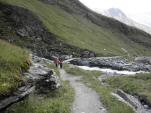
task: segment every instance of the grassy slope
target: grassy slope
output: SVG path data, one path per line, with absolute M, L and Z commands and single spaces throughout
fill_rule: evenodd
M 28 67 L 28 55 L 26 51 L 20 48 L 9 44 L 1 40 L 0 41 L 0 96 L 5 95 L 16 89 L 22 82 L 22 78 L 20 74 L 21 70 L 22 69 L 26 70 Z
M 110 30 L 103 27 L 98 26 L 80 15 L 70 14 L 63 10 L 59 7 L 55 5 L 48 5 L 41 2 L 37 0 L 0 0 L 1 1 L 14 5 L 20 6 L 28 9 L 35 13 L 42 20 L 44 24 L 48 29 L 51 32 L 59 36 L 68 43 L 82 48 L 86 48 L 93 51 L 106 55 L 123 55 L 125 54 L 121 48 L 124 48 L 128 50 L 128 52 L 134 55 L 138 54 L 142 54 L 146 55 L 150 54 L 149 50 L 143 46 L 138 44 L 131 41 L 124 35 L 117 31 L 118 32 L 113 32 Z
M 114 77 L 107 80 L 108 83 L 114 88 L 116 88 L 121 89 L 130 94 L 135 95 L 141 96 L 148 100 L 151 105 L 151 74 L 142 74 L 144 75 L 139 75 L 132 77 Z
M 86 71 L 79 68 L 75 68 L 75 67 L 73 68 L 67 65 L 65 66 L 65 70 L 69 73 L 73 75 L 80 76 L 84 77 L 83 78 L 82 81 L 87 85 L 95 90 L 96 90 L 97 93 L 101 96 L 101 100 L 107 109 L 108 111 L 108 113 L 134 113 L 134 112 L 130 107 L 123 103 L 119 101 L 115 98 L 112 95 L 111 97 L 111 92 L 115 92 L 113 91 L 115 90 L 109 87 L 102 86 L 100 82 L 97 78 L 100 76 L 100 72 L 94 71 Z

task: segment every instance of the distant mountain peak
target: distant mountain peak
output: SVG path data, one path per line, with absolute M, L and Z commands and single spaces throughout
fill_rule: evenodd
M 121 10 L 117 8 L 110 8 L 105 12 L 108 12 L 111 16 L 115 17 L 117 16 L 120 17 L 118 16 L 123 17 L 127 17 L 122 10 Z
M 133 20 L 129 17 L 121 10 L 117 8 L 110 8 L 108 9 L 103 11 L 102 14 L 109 17 L 113 18 L 117 20 L 130 26 L 132 26 L 143 30 L 146 31 L 146 32 L 151 34 L 151 28 L 145 25 L 138 23 L 137 22 Z

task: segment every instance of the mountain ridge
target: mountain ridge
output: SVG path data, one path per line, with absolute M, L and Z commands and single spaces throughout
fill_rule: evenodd
M 117 8 L 110 8 L 107 10 L 105 10 L 100 13 L 102 14 L 109 17 L 116 19 L 119 21 L 124 23 L 130 26 L 132 26 L 142 30 L 150 34 L 151 34 L 151 28 L 150 27 L 139 23 L 133 20 L 129 17 L 121 10 Z

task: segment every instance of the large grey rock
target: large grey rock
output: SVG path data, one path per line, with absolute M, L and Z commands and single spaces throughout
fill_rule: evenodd
M 29 36 L 28 32 L 23 28 L 18 30 L 17 29 L 17 34 L 23 37 L 25 37 Z
M 58 88 L 59 88 L 60 84 L 58 83 L 59 81 L 57 80 L 59 80 L 57 76 L 53 76 L 49 77 L 44 77 L 40 79 L 36 82 L 36 90 L 41 93 L 46 93 L 52 91 L 50 90 L 54 90 Z
M 134 61 L 141 63 L 150 64 L 151 66 L 151 57 L 138 57 L 134 59 L 136 60 Z
M 2 100 L 0 100 L 0 111 L 1 111 L 13 104 L 21 100 L 28 95 L 33 91 L 35 87 L 30 85 L 25 86 L 19 88 L 19 89 L 10 96 Z
M 31 57 L 33 58 L 33 67 L 32 65 L 30 69 L 29 70 L 29 74 L 30 72 L 29 78 L 33 80 L 35 84 L 37 90 L 41 92 L 48 92 L 55 89 L 59 88 L 60 84 L 60 82 L 59 77 L 55 74 L 53 70 L 47 67 L 47 64 L 51 62 L 52 62 L 52 61 L 36 56 Z M 47 60 L 48 63 L 46 63 Z
M 137 113 L 151 113 L 151 107 L 148 106 L 150 105 L 147 105 L 141 102 L 140 98 L 135 97 L 129 94 L 128 94 L 121 90 L 117 90 L 117 94 L 127 102 L 134 107 L 134 108 L 136 112 Z
M 117 94 L 121 96 L 119 97 L 121 97 L 129 103 L 136 108 L 138 107 L 138 104 L 134 101 L 133 101 L 131 97 L 130 99 L 130 95 L 129 97 L 125 92 L 121 90 L 117 90 Z

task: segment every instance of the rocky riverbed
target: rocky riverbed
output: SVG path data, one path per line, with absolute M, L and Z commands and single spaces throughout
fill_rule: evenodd
M 131 61 L 130 61 L 125 58 L 121 57 L 99 57 L 95 58 L 86 58 L 88 59 L 84 58 L 82 59 L 78 58 L 80 59 L 75 59 L 69 62 L 72 64 L 82 66 L 96 67 L 103 68 L 109 68 L 115 70 L 125 70 L 133 72 L 140 71 L 142 71 L 151 72 L 151 63 L 143 62 L 143 59 L 138 61 L 137 60 Z

